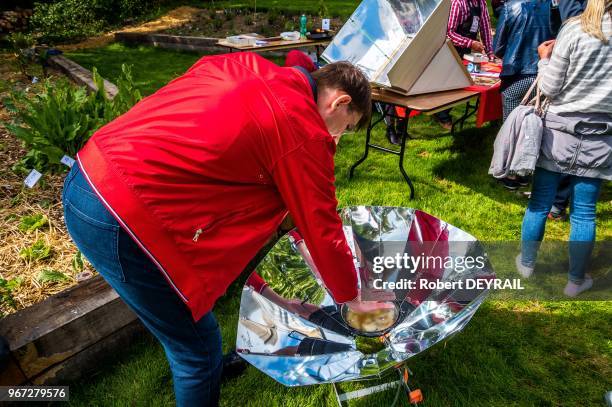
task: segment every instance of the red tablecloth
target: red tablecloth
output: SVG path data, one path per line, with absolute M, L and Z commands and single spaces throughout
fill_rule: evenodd
M 500 82 L 492 86 L 480 85 L 475 85 L 467 87 L 466 90 L 478 91 L 480 93 L 479 102 L 479 107 L 476 116 L 476 126 L 481 127 L 486 122 L 501 119 L 503 114 L 500 90 Z M 501 64 L 490 62 L 481 63 L 481 71 L 500 73 L 502 69 Z M 463 60 L 464 65 L 468 65 L 468 61 Z
M 473 85 L 466 88 L 468 90 L 478 91 L 480 93 L 478 110 L 476 114 L 476 126 L 481 127 L 484 123 L 502 118 L 502 104 L 500 90 L 500 84 L 499 82 L 492 86 Z

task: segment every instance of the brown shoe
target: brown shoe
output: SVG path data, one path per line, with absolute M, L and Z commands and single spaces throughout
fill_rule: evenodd
M 443 128 L 447 130 L 451 130 L 452 128 L 452 122 L 451 120 L 445 121 L 447 120 L 441 120 L 437 117 L 434 115 L 431 117 Z

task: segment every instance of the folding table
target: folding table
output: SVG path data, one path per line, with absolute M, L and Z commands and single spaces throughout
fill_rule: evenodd
M 405 117 L 400 117 L 395 113 L 395 109 L 383 110 L 380 118 L 372 119 L 367 128 L 364 153 L 350 168 L 349 178 L 353 177 L 355 169 L 367 159 L 370 148 L 399 156 L 399 169 L 410 189 L 410 199 L 414 199 L 414 187 L 410 178 L 403 167 L 404 157 L 408 136 L 408 124 L 411 111 L 418 111 L 429 115 L 466 102 L 478 97 L 479 92 L 475 90 L 460 89 L 412 96 L 406 96 L 381 88 L 372 88 L 372 103 L 382 103 L 406 109 Z M 384 147 L 370 142 L 372 129 L 387 117 L 398 118 L 400 145 L 399 150 Z M 462 121 L 470 114 L 467 108 Z

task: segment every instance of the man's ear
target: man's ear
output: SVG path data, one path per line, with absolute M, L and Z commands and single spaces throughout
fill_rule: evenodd
M 335 99 L 332 103 L 332 109 L 334 110 L 343 105 L 348 105 L 351 103 L 352 99 L 350 95 L 343 93 Z

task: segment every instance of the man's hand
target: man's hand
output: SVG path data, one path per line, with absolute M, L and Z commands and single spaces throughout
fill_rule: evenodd
M 289 311 L 306 319 L 309 319 L 310 315 L 315 312 L 321 309 L 315 305 L 308 303 L 302 301 L 297 299 L 290 299 L 285 301 L 284 306 Z
M 472 41 L 470 46 L 471 50 L 478 53 L 482 53 L 484 50 L 484 46 L 481 42 L 477 41 Z
M 548 59 L 551 57 L 552 53 L 556 40 L 549 40 L 540 44 L 537 50 L 540 59 Z

